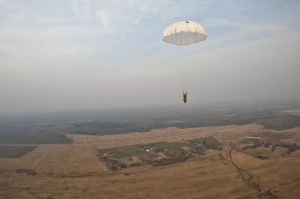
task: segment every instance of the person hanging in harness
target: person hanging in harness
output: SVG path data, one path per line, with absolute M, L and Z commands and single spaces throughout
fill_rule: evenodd
M 183 100 L 185 104 L 187 101 L 187 92 L 184 92 L 183 95 Z

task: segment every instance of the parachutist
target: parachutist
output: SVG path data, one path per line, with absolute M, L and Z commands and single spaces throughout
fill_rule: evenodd
M 187 101 L 187 92 L 184 92 L 183 95 L 183 100 L 185 104 Z
M 184 47 L 182 46 L 193 45 L 199 42 L 204 41 L 207 37 L 205 29 L 203 28 L 201 24 L 191 21 L 180 21 L 174 23 L 170 25 L 165 29 L 163 33 L 162 40 L 167 43 L 172 44 L 176 46 L 175 55 L 180 75 L 181 84 L 183 93 L 183 100 L 185 104 L 187 101 L 187 95 L 188 87 L 187 80 L 188 80 L 184 73 L 185 68 L 184 65 L 184 60 L 181 58 L 183 57 L 181 53 L 180 53 L 182 48 L 187 48 L 189 47 Z

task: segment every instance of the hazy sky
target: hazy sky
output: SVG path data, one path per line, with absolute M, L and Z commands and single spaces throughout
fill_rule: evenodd
M 186 0 L 182 1 L 168 0 L 0 0 L 0 113 L 27 112 L 94 109 L 121 107 L 178 105 L 179 106 L 204 104 L 210 102 L 216 102 L 294 99 L 300 100 L 300 0 L 271 0 L 257 1 L 241 0 L 237 1 L 211 0 Z M 188 20 L 200 23 L 206 30 L 208 36 L 205 41 L 186 47 L 183 54 L 186 65 L 185 70 L 189 80 L 188 104 L 183 103 L 179 74 L 172 45 L 165 43 L 161 40 L 164 29 L 173 22 Z

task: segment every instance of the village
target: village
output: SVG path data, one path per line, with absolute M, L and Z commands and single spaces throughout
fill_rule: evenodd
M 211 136 L 190 140 L 182 140 L 178 142 L 160 142 L 127 146 L 112 148 L 98 150 L 98 155 L 101 161 L 103 161 L 110 170 L 117 170 L 132 167 L 149 165 L 154 167 L 159 166 L 168 165 L 185 161 L 190 159 L 199 157 L 204 158 L 209 158 L 212 162 L 217 158 L 221 160 L 225 160 L 228 157 L 229 149 L 233 147 L 239 151 L 262 160 L 267 160 L 272 157 L 285 156 L 289 155 L 300 148 L 296 143 L 291 144 L 280 142 L 275 138 L 267 135 L 263 136 L 248 136 L 238 141 L 234 146 L 227 143 L 221 143 L 215 138 Z M 220 151 L 215 153 L 215 157 L 207 155 L 209 149 Z
M 130 167 L 146 165 L 157 166 L 167 165 L 185 161 L 191 158 L 197 157 L 205 154 L 207 149 L 213 149 L 218 150 L 222 149 L 221 144 L 213 136 L 207 137 L 191 140 L 176 142 L 168 143 L 170 142 L 159 142 L 141 145 L 136 145 L 121 147 L 106 149 L 102 149 L 98 151 L 99 158 L 112 170 L 116 170 Z

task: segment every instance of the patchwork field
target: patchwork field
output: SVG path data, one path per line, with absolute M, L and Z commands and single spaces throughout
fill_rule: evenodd
M 129 146 L 108 148 L 106 149 L 99 149 L 98 152 L 100 158 L 111 170 L 115 170 L 119 169 L 144 165 L 160 166 L 182 162 L 188 160 L 192 158 L 203 156 L 208 149 L 212 149 L 221 151 L 222 149 L 221 144 L 214 137 L 210 136 L 201 138 L 189 140 L 183 140 L 179 142 L 158 142 L 146 144 L 133 145 Z
M 300 163 L 300 153 L 299 148 L 288 154 L 289 148 L 278 143 L 284 143 L 300 145 L 300 128 L 278 131 L 263 129 L 261 125 L 252 124 L 240 126 L 233 125 L 225 126 L 181 129 L 175 128 L 157 129 L 142 133 L 138 132 L 118 135 L 106 135 L 102 136 L 70 134 L 67 136 L 75 142 L 71 144 L 43 144 L 19 158 L 0 158 L 0 198 L 78 198 L 295 198 L 300 198 L 300 171 L 298 167 Z M 185 161 L 167 165 L 159 166 L 143 165 L 127 168 L 112 170 L 99 158 L 99 150 L 106 153 L 113 152 L 112 148 L 147 145 L 153 143 L 157 147 L 167 147 L 172 143 L 184 143 L 189 140 L 202 139 L 209 136 L 215 138 L 222 146 L 222 150 L 206 149 L 204 154 L 196 156 Z M 136 156 L 143 156 L 147 151 L 133 152 L 129 150 L 127 154 L 115 154 L 120 156 L 114 158 L 132 158 L 132 161 L 137 161 Z M 260 143 L 256 148 L 251 148 L 256 142 L 245 139 L 254 139 L 246 137 L 257 137 L 269 145 Z M 156 155 L 166 159 L 167 154 L 157 152 Z M 268 157 L 268 159 L 259 159 L 258 155 Z M 183 150 L 191 147 L 179 145 Z

